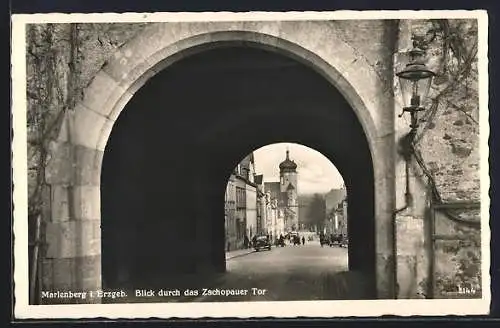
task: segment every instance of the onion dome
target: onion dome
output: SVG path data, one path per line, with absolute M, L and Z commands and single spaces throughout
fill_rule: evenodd
M 287 150 L 286 153 L 286 159 L 282 162 L 279 165 L 280 171 L 295 171 L 297 168 L 297 164 L 292 160 L 290 160 L 289 155 L 289 150 Z

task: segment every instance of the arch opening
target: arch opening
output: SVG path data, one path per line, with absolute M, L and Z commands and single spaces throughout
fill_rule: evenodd
M 212 277 L 226 271 L 224 209 L 221 203 L 229 174 L 243 157 L 255 149 L 271 143 L 292 142 L 311 146 L 331 160 L 342 174 L 349 193 L 349 269 L 371 277 L 368 294 L 374 295 L 375 241 L 373 164 L 369 145 L 363 129 L 353 110 L 340 93 L 319 74 L 303 64 L 282 55 L 253 47 L 226 44 L 194 54 L 173 64 L 153 77 L 135 94 L 117 119 L 105 149 L 101 176 L 102 260 L 103 287 L 159 288 L 190 287 L 202 277 Z
M 262 295 L 260 299 L 271 300 L 318 299 L 353 299 L 367 297 L 364 281 L 357 281 L 348 270 L 348 230 L 347 201 L 348 191 L 340 173 L 329 159 L 310 147 L 294 143 L 278 143 L 264 146 L 253 151 L 242 159 L 230 174 L 224 196 L 224 210 L 227 283 L 228 289 L 235 286 L 265 289 L 272 285 L 269 295 Z M 282 281 L 287 281 L 286 292 L 281 291 Z M 213 302 L 222 300 L 214 297 Z M 339 285 L 348 286 L 344 290 Z

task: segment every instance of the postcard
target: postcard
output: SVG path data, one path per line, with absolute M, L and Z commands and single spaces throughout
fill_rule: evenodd
M 36 14 L 12 16 L 13 217 L 15 317 L 20 319 L 65 318 L 156 318 L 341 317 L 350 316 L 488 314 L 490 303 L 490 262 L 488 136 L 488 16 L 486 10 L 451 11 L 391 11 L 154 13 Z

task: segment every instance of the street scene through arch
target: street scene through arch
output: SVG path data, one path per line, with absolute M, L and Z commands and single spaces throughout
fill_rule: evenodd
M 348 262 L 347 191 L 342 177 L 334 165 L 325 156 L 313 149 L 296 143 L 276 143 L 259 148 L 247 155 L 234 169 L 229 177 L 224 200 L 225 215 L 226 265 L 227 273 L 224 280 L 226 288 L 256 288 L 261 294 L 250 293 L 236 298 L 240 300 L 281 300 L 336 299 L 349 298 L 360 285 L 348 285 Z M 224 301 L 224 297 L 215 297 L 206 298 L 215 301 Z

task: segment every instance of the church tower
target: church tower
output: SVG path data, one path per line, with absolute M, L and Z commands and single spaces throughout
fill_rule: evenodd
M 285 226 L 288 231 L 298 230 L 299 226 L 298 221 L 298 203 L 297 168 L 297 164 L 292 160 L 290 160 L 289 151 L 287 148 L 285 161 L 280 163 L 279 167 L 280 171 L 280 189 L 282 197 L 282 205 L 285 211 Z

